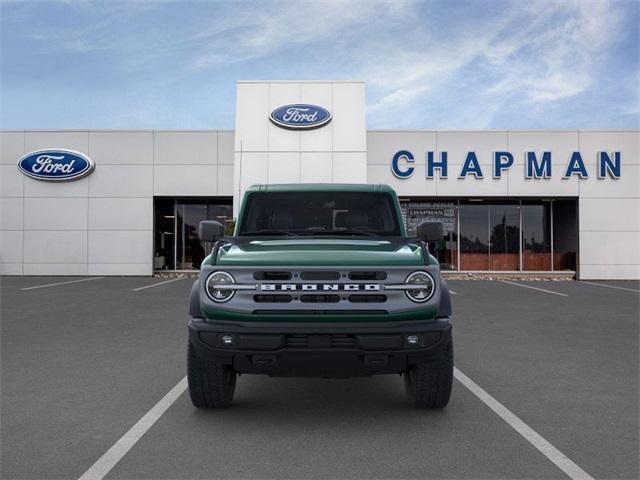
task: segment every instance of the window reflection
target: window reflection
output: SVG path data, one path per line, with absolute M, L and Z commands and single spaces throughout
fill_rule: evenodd
M 519 270 L 519 204 L 493 204 L 489 205 L 490 225 L 490 242 L 489 246 L 490 266 L 490 270 L 515 271 Z
M 522 244 L 523 270 L 528 271 L 547 271 L 551 270 L 551 227 L 550 216 L 551 202 L 529 202 L 523 202 L 522 209 L 522 223 L 523 227 Z
M 463 270 L 490 270 L 489 253 L 489 206 L 485 204 L 471 203 L 466 203 L 460 205 L 460 268 Z
M 552 200 L 508 200 L 461 200 L 457 212 L 459 224 L 450 219 L 444 221 L 456 226 L 448 230 L 445 222 L 445 241 L 430 246 L 430 250 L 443 265 L 442 269 L 457 269 L 456 241 L 459 241 L 459 259 L 460 271 L 530 271 L 575 270 L 578 246 L 577 201 L 572 198 Z M 434 218 L 435 210 L 446 202 L 411 202 L 403 202 L 403 212 L 409 234 L 415 235 L 415 227 L 427 218 Z M 455 202 L 449 201 L 449 205 L 456 206 Z
M 443 240 L 429 244 L 429 251 L 438 259 L 441 269 L 446 270 L 455 270 L 458 268 L 457 263 L 457 221 L 458 211 L 457 202 L 401 202 L 402 212 L 407 230 L 408 236 L 416 236 L 417 226 L 424 222 L 439 222 L 443 224 L 443 230 L 444 236 Z

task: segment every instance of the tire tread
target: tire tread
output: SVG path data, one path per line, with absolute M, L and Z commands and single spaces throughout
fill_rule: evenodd
M 448 404 L 451 394 L 453 379 L 453 341 L 450 341 L 442 352 L 441 352 L 432 360 L 414 365 L 404 374 L 404 378 L 405 388 L 408 400 L 414 407 L 419 408 L 439 409 L 444 407 Z
M 220 364 L 216 362 L 203 359 L 198 355 L 190 341 L 188 347 L 187 370 L 187 375 L 189 390 L 189 394 L 193 405 L 198 408 L 225 408 L 231 405 L 235 389 L 237 375 L 229 366 Z

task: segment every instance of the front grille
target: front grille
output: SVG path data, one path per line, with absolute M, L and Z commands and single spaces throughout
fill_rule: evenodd
M 387 301 L 387 295 L 379 295 L 371 294 L 373 295 L 357 294 L 353 294 L 348 297 L 349 301 L 353 303 L 383 303 Z
M 254 295 L 254 301 L 257 303 L 288 303 L 292 301 L 292 295 L 281 295 L 263 294 L 261 295 Z
M 336 303 L 340 301 L 340 296 L 338 295 L 308 294 L 304 294 L 299 298 L 302 303 Z
M 383 271 L 356 271 L 348 273 L 349 280 L 360 281 L 386 280 L 387 276 L 387 273 Z
M 343 334 L 323 335 L 314 335 L 296 334 L 294 335 L 286 335 L 285 343 L 286 347 L 295 348 L 348 348 L 353 347 L 357 344 L 354 335 Z
M 331 280 L 338 280 L 341 276 L 340 272 L 334 271 L 304 271 L 300 273 L 300 278 L 305 281 L 318 280 L 330 281 Z
M 242 311 L 268 315 L 328 315 L 359 314 L 383 315 L 398 309 L 408 301 L 403 291 L 386 289 L 384 285 L 404 283 L 409 268 L 393 267 L 352 266 L 342 267 L 328 265 L 319 267 L 310 266 L 290 267 L 272 266 L 258 267 L 257 269 L 243 268 L 233 273 L 237 284 L 248 286 L 236 292 L 232 304 Z
M 255 280 L 274 281 L 283 280 L 281 281 L 290 280 L 292 277 L 291 272 L 285 271 L 257 271 L 253 275 Z

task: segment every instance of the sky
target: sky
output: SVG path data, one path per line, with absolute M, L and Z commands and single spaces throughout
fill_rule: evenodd
M 236 80 L 346 79 L 366 81 L 367 128 L 472 129 L 638 128 L 640 124 L 640 0 L 616 1 L 404 1 L 283 1 L 185 2 L 157 1 L 0 1 L 1 51 L 0 128 L 47 128 L 234 129 Z

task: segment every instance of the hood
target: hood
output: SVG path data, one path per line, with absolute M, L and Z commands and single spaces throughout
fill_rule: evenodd
M 425 265 L 421 247 L 416 243 L 405 238 L 387 239 L 322 239 L 315 238 L 271 239 L 257 239 L 235 239 L 219 247 L 217 265 L 229 266 L 340 266 L 410 266 Z

